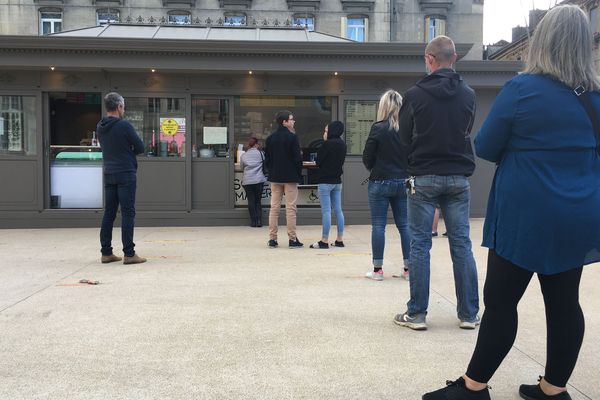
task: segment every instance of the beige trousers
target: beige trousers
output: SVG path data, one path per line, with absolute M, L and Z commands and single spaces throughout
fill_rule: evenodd
M 285 194 L 286 221 L 288 237 L 291 241 L 297 239 L 296 232 L 296 220 L 298 192 L 298 183 L 277 183 L 271 182 L 271 197 L 269 217 L 269 240 L 277 240 L 278 224 L 281 203 L 283 195 Z

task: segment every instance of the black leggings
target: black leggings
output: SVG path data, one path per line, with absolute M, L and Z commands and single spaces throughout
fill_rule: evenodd
M 513 345 L 517 332 L 518 321 L 517 306 L 531 279 L 533 272 L 521 268 L 498 256 L 494 250 L 490 250 L 488 256 L 488 267 L 484 290 L 484 300 L 485 308 L 475 350 L 466 374 L 470 378 L 478 382 L 487 383 L 491 378 Z M 565 387 L 576 363 L 584 334 L 584 317 L 579 302 L 579 286 L 583 267 L 552 275 L 538 275 L 545 304 L 547 331 L 547 354 L 545 374 L 545 380 L 555 386 Z
M 262 209 L 261 200 L 263 188 L 264 183 L 260 183 L 247 185 L 243 185 L 247 197 L 249 214 L 253 223 L 262 223 L 261 219 L 262 215 Z

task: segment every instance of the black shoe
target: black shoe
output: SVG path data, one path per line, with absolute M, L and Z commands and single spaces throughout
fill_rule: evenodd
M 309 247 L 315 249 L 327 249 L 329 248 L 329 244 L 320 240 L 320 241 L 317 242 L 310 245 Z
M 276 240 L 272 240 L 272 239 L 268 241 L 268 247 L 273 248 L 279 247 L 278 246 L 278 242 Z
M 489 389 L 486 387 L 485 389 L 478 391 L 473 391 L 466 388 L 464 379 L 461 377 L 454 381 L 446 381 L 447 386 L 444 388 L 426 394 L 422 396 L 422 400 L 490 400 Z
M 303 243 L 301 243 L 297 238 L 293 240 L 289 240 L 289 247 L 292 248 L 299 248 L 303 247 Z
M 537 399 L 546 400 L 572 400 L 568 392 L 564 392 L 554 395 L 548 395 L 544 393 L 541 389 L 539 384 L 533 385 L 528 385 L 522 384 L 519 389 L 519 393 L 521 397 L 526 400 L 539 400 Z M 541 375 L 537 381 L 541 381 L 542 377 Z
M 448 237 L 448 232 L 444 232 L 442 235 L 442 236 L 447 237 Z
M 252 221 L 250 225 L 250 227 L 257 227 L 257 225 L 255 221 Z
M 331 246 L 336 247 L 345 247 L 344 243 L 342 242 L 344 241 L 338 241 L 336 240 L 335 242 L 331 243 Z
M 264 226 L 262 225 L 262 221 L 260 218 L 256 220 L 256 227 L 260 227 Z
M 432 232 L 432 237 L 437 237 L 438 236 L 438 232 Z

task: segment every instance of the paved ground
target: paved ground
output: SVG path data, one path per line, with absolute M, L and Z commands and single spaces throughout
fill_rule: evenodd
M 464 373 L 477 333 L 458 329 L 455 314 L 455 297 L 446 238 L 435 238 L 432 256 L 432 288 L 428 332 L 415 332 L 392 324 L 394 314 L 405 310 L 409 283 L 390 276 L 401 267 L 398 233 L 389 227 L 385 269 L 388 280 L 373 283 L 362 276 L 370 267 L 370 226 L 347 227 L 346 249 L 314 250 L 266 249 L 267 229 L 236 227 L 208 228 L 141 228 L 136 230 L 137 251 L 151 260 L 142 266 L 100 265 L 96 229 L 0 230 L 0 399 L 419 399 L 422 392 L 437 388 Z M 539 285 L 534 279 L 520 306 L 520 330 L 514 347 L 492 381 L 492 399 L 516 399 L 519 383 L 533 383 L 542 372 L 545 355 L 545 321 Z M 584 273 L 581 295 L 587 326 L 584 346 L 569 389 L 573 399 L 600 399 L 597 370 L 600 363 L 600 266 L 589 266 Z M 486 250 L 480 247 L 482 220 L 473 220 L 472 234 L 482 284 L 484 279 Z M 299 227 L 299 237 L 307 244 L 319 238 L 319 226 Z M 101 280 L 98 286 L 78 285 L 81 278 Z

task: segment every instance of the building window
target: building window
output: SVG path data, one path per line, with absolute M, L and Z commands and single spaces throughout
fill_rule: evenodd
M 598 30 L 598 7 L 595 7 L 591 8 L 589 13 L 590 17 L 590 22 L 592 29 L 593 32 L 597 32 Z
M 22 96 L 2 95 L 0 98 L 0 155 L 8 154 L 23 155 L 35 155 L 36 151 L 37 117 L 35 97 L 29 96 Z
M 247 19 L 245 14 L 225 14 L 224 17 L 224 25 L 231 26 L 244 26 L 246 25 L 246 21 Z
M 184 98 L 128 97 L 125 101 L 126 110 L 124 116 L 133 126 L 142 139 L 146 147 L 146 155 L 157 157 L 184 157 L 187 138 L 186 102 Z
M 111 9 L 102 9 L 97 11 L 97 24 L 98 26 L 105 25 L 110 23 L 114 23 L 119 22 L 120 18 L 120 15 L 119 10 Z
M 441 35 L 445 35 L 446 22 L 445 19 L 432 16 L 425 17 L 425 41 L 428 43 L 436 37 Z
M 368 18 L 364 17 L 348 17 L 346 25 L 346 34 L 345 36 L 349 39 L 359 42 L 363 42 L 367 41 Z
M 40 12 L 40 31 L 42 35 L 45 35 L 55 33 L 62 31 L 62 12 Z
M 205 98 L 198 96 L 192 96 L 192 136 L 193 140 L 192 149 L 192 157 L 210 158 L 215 157 L 229 157 L 229 101 L 225 99 Z
M 178 24 L 182 25 L 191 23 L 191 15 L 189 12 L 185 11 L 172 11 L 168 13 L 168 22 L 171 24 Z
M 302 15 L 294 15 L 293 18 L 293 22 L 294 26 L 296 26 L 303 27 L 309 31 L 314 31 L 315 23 L 315 17 L 311 15 L 308 15 L 304 14 Z

